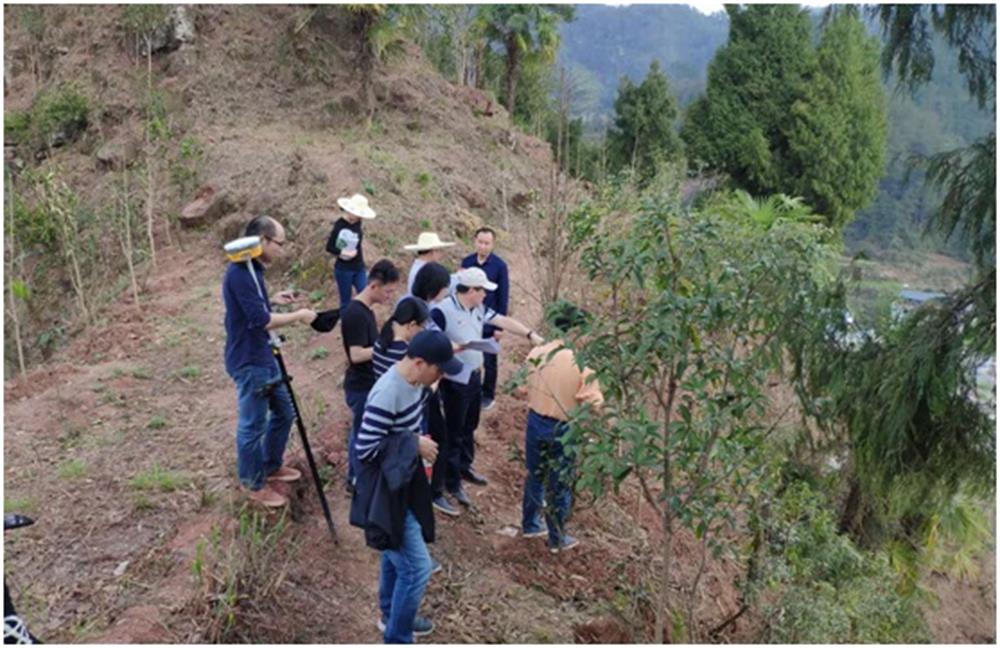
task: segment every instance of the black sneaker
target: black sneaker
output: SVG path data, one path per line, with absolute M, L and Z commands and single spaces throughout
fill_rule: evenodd
M 413 628 L 413 633 L 415 637 L 426 636 L 432 633 L 434 629 L 434 624 L 428 619 L 418 614 L 415 618 Z M 381 617 L 377 623 L 378 629 L 384 633 L 386 629 L 386 619 Z
M 449 516 L 458 516 L 461 514 L 460 510 L 456 508 L 443 496 L 439 496 L 433 500 L 433 508 Z
M 456 490 L 452 491 L 451 490 L 451 494 L 458 503 L 464 506 L 469 507 L 472 503 L 470 499 L 463 489 L 459 486 Z
M 479 486 L 485 486 L 489 483 L 486 477 L 476 472 L 470 468 L 470 469 L 461 472 L 461 478 L 464 480 Z
M 483 398 L 481 404 L 481 409 L 485 411 L 491 410 L 495 404 L 495 400 L 491 398 Z

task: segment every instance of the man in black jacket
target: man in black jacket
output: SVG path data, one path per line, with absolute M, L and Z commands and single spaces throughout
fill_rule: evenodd
M 462 363 L 455 358 L 450 340 L 440 331 L 421 331 L 410 342 L 406 357 L 386 371 L 375 384 L 368 396 L 360 429 L 354 441 L 354 449 L 359 465 L 357 482 L 351 509 L 351 524 L 365 528 L 366 544 L 382 551 L 379 596 L 381 618 L 378 623 L 386 643 L 412 643 L 414 637 L 429 634 L 434 625 L 417 612 L 431 574 L 431 561 L 426 543 L 434 540 L 434 522 L 431 493 L 421 459 L 429 465 L 437 458 L 437 444 L 420 433 L 424 406 L 431 385 L 445 374 L 454 375 L 462 371 Z

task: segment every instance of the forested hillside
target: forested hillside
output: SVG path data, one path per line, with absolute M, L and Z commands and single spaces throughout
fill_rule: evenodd
M 616 7 L 596 5 L 578 5 L 576 19 L 563 25 L 561 32 L 563 41 L 558 56 L 559 62 L 570 67 L 581 67 L 593 75 L 599 83 L 599 99 L 595 113 L 584 115 L 591 119 L 611 112 L 620 77 L 626 76 L 637 82 L 641 81 L 653 59 L 658 60 L 663 68 L 681 105 L 685 106 L 704 90 L 707 66 L 716 50 L 724 43 L 728 32 L 728 20 L 723 12 L 707 16 L 686 5 L 637 5 Z
M 931 35 L 938 64 L 930 81 L 912 96 L 889 77 L 883 83 L 890 98 L 885 170 L 872 203 L 858 212 L 844 234 L 850 251 L 865 250 L 870 257 L 897 260 L 912 250 L 942 251 L 966 260 L 963 243 L 945 244 L 940 235 L 923 236 L 929 212 L 940 198 L 924 186 L 922 171 L 912 168 L 911 157 L 964 147 L 993 128 L 994 118 L 988 111 L 980 110 L 962 89 L 956 53 L 943 46 L 940 36 Z M 582 69 L 592 79 L 596 101 L 574 108 L 594 138 L 612 122 L 615 96 L 623 75 L 638 84 L 646 74 L 651 60 L 658 60 L 682 110 L 704 91 L 708 63 L 725 41 L 730 21 L 724 11 L 707 16 L 685 5 L 640 5 L 615 7 L 580 5 L 575 20 L 562 25 L 563 42 L 558 59 L 570 70 Z M 822 10 L 814 11 L 814 22 L 819 25 Z M 871 33 L 877 33 L 877 27 L 870 23 Z

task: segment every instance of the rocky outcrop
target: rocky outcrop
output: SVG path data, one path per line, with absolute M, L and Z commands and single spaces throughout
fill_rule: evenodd
M 199 189 L 194 200 L 183 208 L 179 218 L 181 225 L 186 228 L 200 227 L 214 222 L 234 210 L 233 206 L 227 194 L 210 185 L 206 185 Z

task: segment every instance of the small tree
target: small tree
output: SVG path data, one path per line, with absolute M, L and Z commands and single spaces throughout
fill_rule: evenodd
M 156 266 L 156 249 L 154 235 L 154 221 L 159 153 L 156 149 L 155 141 L 163 124 L 162 117 L 156 109 L 158 100 L 153 89 L 152 59 L 153 39 L 157 31 L 165 24 L 168 14 L 166 5 L 147 4 L 149 5 L 129 5 L 124 8 L 123 19 L 127 37 L 129 42 L 140 43 L 147 63 L 145 95 L 145 107 L 146 117 L 145 130 L 146 185 L 147 193 L 145 202 L 146 218 L 146 230 L 152 266 Z
M 831 262 L 833 251 L 824 246 L 825 227 L 782 219 L 777 226 L 764 227 L 734 207 L 723 215 L 719 209 L 685 215 L 663 198 L 640 199 L 616 191 L 574 213 L 574 244 L 581 247 L 581 265 L 588 279 L 594 315 L 581 332 L 588 342 L 577 351 L 581 363 L 594 368 L 607 397 L 603 416 L 580 412 L 570 433 L 580 461 L 578 486 L 599 495 L 634 475 L 646 502 L 658 512 L 664 539 L 659 549 L 659 595 L 655 640 L 694 640 L 693 600 L 705 565 L 683 589 L 688 599 L 686 619 L 672 593 L 674 539 L 679 528 L 688 528 L 700 541 L 703 552 L 721 553 L 718 532 L 736 524 L 735 511 L 757 485 L 758 469 L 765 460 L 765 441 L 782 417 L 772 417 L 768 380 L 782 368 L 784 338 L 794 323 L 813 316 L 813 297 L 826 276 L 824 261 Z
M 8 314 L 10 315 L 13 328 L 18 361 L 18 366 L 22 376 L 26 374 L 26 369 L 20 323 L 18 302 L 26 300 L 28 295 L 27 287 L 24 281 L 20 267 L 19 249 L 17 247 L 17 234 L 15 230 L 15 222 L 14 201 L 15 195 L 13 179 L 9 169 L 5 165 L 5 184 L 7 195 L 5 214 L 5 222 L 7 229 L 5 237 L 7 266 L 7 281 L 9 296 Z
M 77 195 L 62 181 L 58 179 L 52 170 L 40 174 L 37 179 L 36 189 L 40 202 L 56 225 L 57 239 L 64 261 L 68 267 L 71 283 L 81 315 L 89 324 L 93 315 L 89 302 L 88 291 L 84 278 L 79 252 L 82 240 L 79 224 L 81 209 Z
M 622 79 L 615 102 L 614 126 L 610 135 L 614 171 L 627 167 L 633 168 L 641 180 L 648 180 L 655 176 L 664 163 L 675 161 L 681 156 L 681 144 L 674 125 L 677 115 L 677 103 L 658 61 L 653 60 L 646 77 L 640 85 L 635 85 L 627 78 Z
M 119 220 L 115 227 L 117 236 L 127 263 L 134 304 L 137 309 L 140 305 L 138 284 L 135 267 L 135 248 L 132 235 L 133 223 L 131 196 L 129 182 L 129 170 L 126 166 L 122 174 L 122 184 L 120 190 L 116 192 L 117 203 L 115 207 Z
M 504 69 L 506 108 L 513 115 L 516 105 L 517 88 L 522 72 L 522 67 L 526 58 L 534 56 L 549 60 L 553 58 L 559 43 L 558 22 L 574 20 L 574 8 L 569 5 L 482 5 L 477 14 L 478 30 L 488 43 L 501 45 L 504 52 Z
M 369 5 L 349 4 L 343 7 L 354 17 L 353 31 L 360 37 L 356 53 L 356 61 L 361 74 L 361 84 L 362 104 L 365 110 L 366 128 L 371 126 L 375 110 L 374 78 L 377 65 L 382 62 L 387 54 L 395 49 L 414 24 L 418 22 L 423 15 L 423 8 L 416 5 L 395 5 L 373 4 Z

